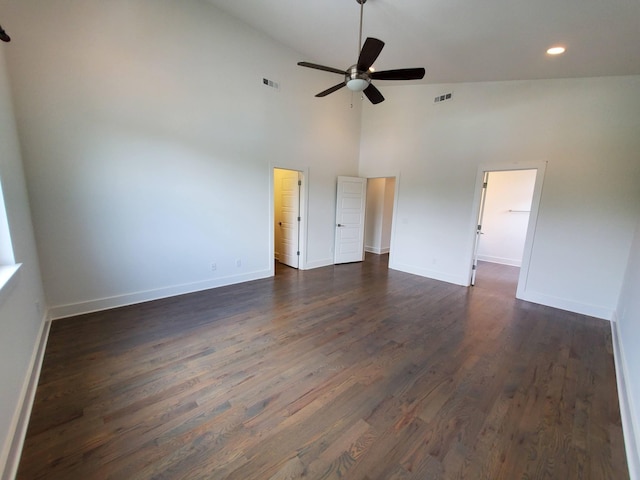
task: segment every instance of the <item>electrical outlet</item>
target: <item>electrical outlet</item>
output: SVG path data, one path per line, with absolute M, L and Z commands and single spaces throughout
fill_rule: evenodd
M 217 264 L 215 263 L 211 263 L 211 271 L 216 271 L 217 269 Z

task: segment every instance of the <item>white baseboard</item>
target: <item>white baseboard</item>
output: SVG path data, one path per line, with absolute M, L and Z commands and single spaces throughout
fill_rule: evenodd
M 54 306 L 49 309 L 49 317 L 53 320 L 125 306 L 180 295 L 256 280 L 272 276 L 271 270 L 262 270 L 244 274 L 218 278 L 204 281 L 127 294 L 64 305 Z
M 364 251 L 370 253 L 379 254 L 385 254 L 389 253 L 390 249 L 389 247 L 380 248 L 378 247 L 369 246 L 365 246 Z
M 614 312 L 612 309 L 595 305 L 586 304 L 538 293 L 525 290 L 518 298 L 527 301 L 559 309 L 590 316 L 610 321 L 612 320 Z
M 0 458 L 0 467 L 2 465 L 1 480 L 14 480 L 17 473 L 20 458 L 34 401 L 46 347 L 51 323 L 44 314 L 37 341 L 33 350 L 28 370 L 21 391 L 18 404 L 14 413 L 8 437 L 12 440 L 7 442 Z
M 334 264 L 334 262 L 333 258 L 329 258 L 325 259 L 319 260 L 308 262 L 304 265 L 304 270 L 309 270 L 322 267 L 329 266 Z
M 555 308 L 611 321 L 614 312 L 612 309 L 600 306 L 581 303 L 525 290 L 518 298 L 527 301 Z M 466 276 L 462 277 L 452 275 L 435 270 L 430 269 L 426 269 L 412 265 L 395 262 L 392 258 L 389 264 L 389 268 L 429 278 L 459 285 L 465 286 L 469 286 L 469 280 Z
M 521 259 L 514 259 L 510 258 L 498 257 L 486 255 L 478 255 L 478 260 L 487 262 L 500 264 L 510 266 L 521 267 Z
M 404 264 L 393 261 L 390 260 L 389 267 L 391 269 L 398 270 L 403 272 L 450 283 L 463 286 L 468 286 L 469 278 L 463 278 L 451 275 L 435 270 L 425 269 L 412 265 Z
M 628 369 L 622 342 L 620 340 L 620 334 L 615 314 L 611 323 L 615 367 L 621 418 L 625 443 L 630 480 L 640 480 L 640 443 L 637 435 L 640 434 L 640 427 L 638 423 L 640 419 L 634 419 L 633 410 L 633 400 L 629 397 L 629 393 L 627 387 Z

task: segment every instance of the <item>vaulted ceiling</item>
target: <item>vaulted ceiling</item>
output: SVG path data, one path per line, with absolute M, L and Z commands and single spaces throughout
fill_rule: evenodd
M 424 66 L 428 71 L 423 83 L 436 83 L 556 78 L 640 74 L 640 0 L 629 0 L 367 0 L 364 7 L 364 37 L 372 36 L 387 43 L 375 66 L 379 70 Z M 356 0 L 208 0 L 213 4 L 280 42 L 300 52 L 300 59 L 344 69 L 356 62 L 360 8 Z M 566 54 L 555 57 L 546 54 L 547 48 L 557 45 L 566 46 Z

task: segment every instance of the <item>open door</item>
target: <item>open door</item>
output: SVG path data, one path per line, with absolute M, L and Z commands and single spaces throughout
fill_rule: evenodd
M 364 178 L 339 176 L 337 183 L 336 214 L 335 241 L 334 260 L 335 264 L 354 262 L 364 261 L 364 236 L 365 224 L 366 190 L 367 180 Z
M 478 255 L 480 240 L 482 233 L 482 223 L 484 212 L 484 208 L 486 201 L 486 197 L 488 184 L 489 172 L 485 170 L 483 181 L 480 201 L 480 205 L 477 224 L 473 256 L 473 260 L 470 285 L 474 287 L 476 278 L 478 262 Z
M 300 251 L 299 247 L 300 237 L 300 189 L 301 185 L 300 172 L 282 169 L 274 169 L 274 208 L 275 230 L 274 234 L 275 242 L 275 257 L 279 262 L 294 268 L 299 268 Z

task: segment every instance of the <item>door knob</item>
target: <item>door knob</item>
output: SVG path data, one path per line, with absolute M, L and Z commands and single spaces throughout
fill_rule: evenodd
M 337 225 L 338 227 L 342 227 L 345 226 L 339 223 Z

